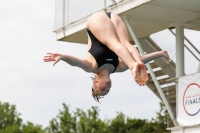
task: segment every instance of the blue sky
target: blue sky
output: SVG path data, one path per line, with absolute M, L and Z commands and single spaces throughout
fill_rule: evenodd
M 0 101 L 15 104 L 24 122 L 29 121 L 46 126 L 48 125 L 50 120 L 56 116 L 62 108 L 62 103 L 69 105 L 71 110 L 75 110 L 75 108 L 79 108 L 86 110 L 93 106 L 98 106 L 100 110 L 100 116 L 102 119 L 115 117 L 116 112 L 122 112 L 127 116 L 135 118 L 149 119 L 156 116 L 156 113 L 159 109 L 159 99 L 146 87 L 141 87 L 136 84 L 132 77 L 131 73 L 128 71 L 121 73 L 112 74 L 113 85 L 111 91 L 105 98 L 101 100 L 101 104 L 94 101 L 91 95 L 91 84 L 92 86 L 91 74 L 85 72 L 78 68 L 69 66 L 69 65 L 63 62 L 59 62 L 54 68 L 51 63 L 43 63 L 43 57 L 46 52 L 58 52 L 73 55 L 80 58 L 84 58 L 86 55 L 87 49 L 86 45 L 55 41 L 55 33 L 52 32 L 54 23 L 54 0 L 28 0 L 21 0 L 15 1 L 7 0 L 1 2 L 0 7 L 0 61 Z M 172 55 L 175 49 L 175 38 L 167 31 L 163 31 L 151 37 L 164 49 L 168 50 L 170 55 Z M 190 54 L 186 53 L 186 72 L 189 73 L 193 73 L 197 68 L 198 63 Z M 196 39 L 200 37 L 200 33 L 187 30 L 185 33 L 192 42 L 200 49 L 199 41 Z M 192 63 L 187 62 L 188 60 L 194 62 Z

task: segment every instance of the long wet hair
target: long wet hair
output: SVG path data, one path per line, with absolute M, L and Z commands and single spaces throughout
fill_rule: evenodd
M 95 100 L 96 101 L 100 103 L 99 100 L 100 98 L 104 98 L 100 96 L 95 92 L 96 88 L 96 87 L 93 83 L 92 90 L 92 95 Z M 93 81 L 94 84 L 94 80 L 96 79 L 96 74 L 93 74 L 91 78 Z

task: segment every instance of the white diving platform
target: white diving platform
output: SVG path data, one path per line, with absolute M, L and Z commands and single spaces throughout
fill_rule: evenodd
M 196 30 L 200 31 L 200 4 L 199 0 L 191 0 L 193 1 L 187 0 L 124 0 L 104 9 L 105 11 L 110 12 L 114 12 L 118 14 L 122 18 L 127 17 L 138 39 L 147 37 L 154 33 L 173 27 L 177 24 L 184 25 L 186 29 Z M 87 44 L 86 26 L 85 26 L 87 19 L 93 12 L 92 12 L 86 16 L 83 16 L 82 18 L 70 23 L 66 23 L 60 27 L 55 28 L 56 35 L 56 39 L 59 40 L 78 43 Z M 65 13 L 65 21 L 70 21 L 66 17 L 68 13 Z M 129 41 L 133 41 L 131 36 Z M 64 20 L 60 20 L 61 23 Z M 87 10 L 86 8 L 82 10 Z M 63 32 L 63 28 L 65 29 Z M 86 1 L 90 2 L 89 0 Z
M 194 126 L 187 126 L 183 125 L 179 122 L 177 122 L 177 118 L 179 115 L 178 105 L 179 101 L 178 97 L 179 85 L 179 79 L 185 76 L 184 69 L 184 46 L 184 38 L 184 29 L 188 29 L 198 31 L 200 31 L 200 0 L 120 0 L 86 0 L 82 1 L 70 0 L 56 0 L 56 10 L 54 30 L 57 40 L 76 43 L 87 44 L 87 33 L 85 24 L 89 16 L 95 12 L 103 10 L 106 12 L 114 12 L 118 14 L 124 21 L 129 31 L 129 40 L 132 44 L 136 45 L 141 54 L 154 52 L 162 50 L 150 37 L 152 34 L 168 29 L 176 29 L 176 62 L 172 61 L 168 62 L 165 58 L 161 58 L 157 59 L 150 63 L 146 65 L 149 74 L 149 78 L 147 85 L 157 97 L 161 99 L 164 103 L 168 111 L 169 115 L 171 119 L 168 126 L 172 133 L 182 133 L 184 129 L 185 133 L 199 133 L 200 129 L 199 123 Z M 196 51 L 196 55 L 192 53 L 199 62 L 199 70 L 196 74 L 200 73 L 200 54 L 199 50 L 192 46 Z M 81 7 L 75 7 L 72 5 L 78 5 Z M 200 87 L 200 80 L 197 80 L 198 83 Z M 197 118 L 200 119 L 200 112 Z

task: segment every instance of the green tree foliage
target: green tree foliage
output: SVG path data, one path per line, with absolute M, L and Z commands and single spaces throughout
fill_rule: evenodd
M 14 124 L 16 125 L 11 125 L 6 127 L 5 129 L 1 130 L 0 129 L 0 133 L 22 133 L 20 129 L 20 125 L 18 125 Z
M 50 125 L 44 130 L 41 125 L 35 125 L 30 122 L 25 123 L 27 124 L 22 124 L 22 120 L 19 113 L 18 114 L 14 105 L 10 105 L 7 103 L 0 103 L 0 133 L 168 133 L 171 131 L 166 131 L 167 125 L 167 112 L 165 107 L 163 103 L 160 103 L 160 110 L 155 114 L 157 114 L 156 118 L 150 121 L 143 119 L 139 119 L 127 117 L 121 112 L 118 112 L 115 118 L 111 119 L 104 120 L 104 121 L 99 118 L 99 109 L 96 107 L 91 107 L 88 111 L 84 111 L 80 109 L 76 109 L 75 112 L 70 111 L 68 106 L 65 104 L 63 104 L 63 109 L 59 111 L 59 113 L 56 118 L 54 118 L 50 121 Z
M 116 118 L 115 118 L 112 120 L 110 125 L 109 126 L 109 132 L 112 133 L 123 133 L 124 132 L 125 133 L 126 131 L 125 124 L 126 126 L 125 119 L 125 115 L 123 113 L 119 112 L 118 111 Z
M 120 111 L 117 116 L 112 120 L 110 125 L 109 126 L 109 133 L 154 133 L 155 130 L 154 129 L 151 125 L 151 123 L 144 119 L 133 119 L 128 117 L 124 117 L 126 116 L 122 113 Z
M 141 119 L 134 119 L 128 118 L 126 124 L 126 133 L 153 133 L 154 130 L 151 125 L 148 121 L 149 120 Z
M 71 113 L 70 112 L 69 108 L 67 105 L 63 104 L 63 111 L 60 111 L 58 116 L 50 121 L 50 125 L 47 129 L 48 132 L 51 133 L 102 133 L 106 132 L 106 123 L 105 123 L 98 118 L 99 114 L 99 109 L 98 111 L 97 107 L 93 107 L 86 112 L 80 109 L 76 109 L 76 111 Z
M 134 119 L 127 117 L 122 113 L 118 112 L 116 117 L 114 119 L 110 120 L 102 121 L 99 117 L 99 111 L 97 107 L 93 107 L 87 111 L 85 113 L 84 111 L 80 109 L 76 109 L 76 111 L 72 113 L 69 109 L 69 106 L 63 104 L 63 110 L 61 110 L 56 118 L 53 118 L 50 122 L 50 126 L 46 130 L 50 133 L 167 133 L 170 131 L 166 131 L 167 124 L 166 121 L 166 116 L 167 114 L 166 109 L 162 103 L 159 104 L 161 108 L 159 112 L 157 112 L 157 118 L 153 119 L 150 121 L 143 119 Z
M 25 123 L 22 127 L 22 133 L 46 133 L 45 130 L 43 130 L 41 125 L 34 125 L 33 123 L 29 122 L 28 121 L 26 125 Z
M 51 133 L 76 133 L 76 116 L 72 116 L 69 110 L 69 107 L 67 105 L 63 104 L 63 111 L 60 110 L 59 115 L 58 114 L 57 118 L 52 119 L 50 122 L 50 127 L 47 128 L 47 131 Z
M 8 103 L 1 103 L 0 101 L 0 133 L 47 133 L 42 128 L 40 125 L 35 125 L 30 122 L 27 122 L 29 123 L 23 125 L 22 123 L 22 119 L 20 117 L 20 113 L 17 113 L 15 105 L 11 105 Z
M 160 108 L 159 112 L 156 112 L 157 115 L 155 119 L 152 119 L 152 123 L 154 124 L 152 124 L 154 128 L 157 132 L 168 133 L 170 133 L 170 131 L 165 130 L 167 127 L 167 121 L 168 113 L 166 107 L 165 108 L 164 103 L 160 102 L 159 105 L 160 103 Z
M 5 129 L 5 132 L 16 132 L 14 131 L 18 132 L 18 130 L 22 123 L 22 119 L 18 116 L 20 116 L 20 114 L 16 112 L 16 108 L 15 105 L 9 105 L 9 103 L 1 103 L 0 101 L 0 132 L 4 131 Z
M 90 109 L 85 113 L 83 110 L 79 109 L 76 110 L 75 114 L 78 119 L 77 120 L 77 130 L 81 133 L 102 133 L 106 131 L 106 125 L 103 121 L 98 118 L 99 114 L 99 111 L 97 107 L 93 107 Z

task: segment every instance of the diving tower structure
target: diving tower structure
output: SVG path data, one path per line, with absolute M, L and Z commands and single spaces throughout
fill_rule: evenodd
M 113 12 L 119 15 L 124 20 L 129 32 L 129 41 L 138 48 L 141 55 L 150 53 L 162 50 L 160 46 L 150 37 L 153 34 L 167 29 L 174 35 L 176 40 L 175 59 L 169 61 L 164 58 L 158 58 L 151 62 L 146 64 L 149 75 L 149 79 L 147 82 L 147 87 L 164 103 L 170 117 L 171 126 L 170 123 L 168 129 L 173 133 L 200 133 L 200 50 L 184 36 L 184 29 L 194 30 L 200 32 L 200 0 L 80 0 L 56 0 L 56 9 L 54 27 L 54 31 L 56 34 L 56 40 L 76 43 L 87 44 L 87 33 L 85 24 L 89 16 L 95 12 L 103 10 L 106 12 Z M 187 75 L 185 73 L 185 64 L 184 62 L 185 50 L 189 51 L 199 63 L 198 69 L 195 73 Z M 190 46 L 185 45 L 186 41 Z

